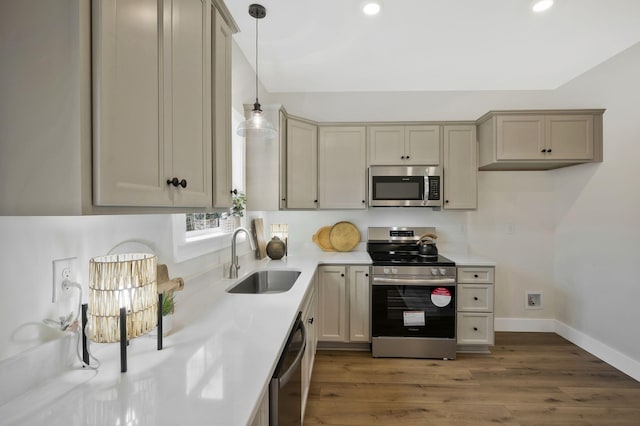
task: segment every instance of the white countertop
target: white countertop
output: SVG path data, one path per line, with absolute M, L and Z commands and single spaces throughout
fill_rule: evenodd
M 92 352 L 103 362 L 98 371 L 83 369 L 70 370 L 0 407 L 0 414 L 3 424 L 38 425 L 134 424 L 141 426 L 210 424 L 227 426 L 246 425 L 251 421 L 265 392 L 285 342 L 319 264 L 371 264 L 371 259 L 365 250 L 345 253 L 310 250 L 304 254 L 292 255 L 280 260 L 267 260 L 243 266 L 240 278 L 256 269 L 296 269 L 302 273 L 289 292 L 258 295 L 225 293 L 237 280 L 221 278 L 219 270 L 187 281 L 183 292 L 178 294 L 173 332 L 164 339 L 164 350 L 156 351 L 156 338 L 146 335 L 132 340 L 128 349 L 128 373 L 120 373 L 119 344 L 92 344 Z M 472 256 L 442 253 L 462 266 L 495 266 L 494 262 Z
M 156 351 L 156 338 L 147 335 L 131 340 L 128 350 L 128 372 L 120 373 L 119 344 L 92 344 L 92 350 L 102 364 L 97 372 L 80 368 L 66 372 L 0 407 L 2 424 L 39 425 L 133 424 L 142 426 L 211 424 L 228 426 L 245 425 L 251 421 L 275 368 L 276 363 L 311 282 L 318 264 L 370 264 L 367 252 L 349 252 L 290 256 L 278 261 L 264 261 L 251 266 L 243 264 L 244 275 L 257 269 L 294 269 L 302 272 L 292 289 L 284 293 L 255 295 L 226 293 L 225 289 L 237 281 L 206 274 L 185 283 L 185 290 L 177 295 L 173 333 L 164 338 L 164 350 Z

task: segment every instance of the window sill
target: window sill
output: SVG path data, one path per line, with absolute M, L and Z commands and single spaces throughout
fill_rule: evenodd
M 228 233 L 217 231 L 213 231 L 209 232 L 203 231 L 195 233 L 188 237 L 185 228 L 186 219 L 184 214 L 173 214 L 172 220 L 173 258 L 176 263 L 182 262 L 231 247 L 231 242 L 232 232 Z M 246 235 L 243 233 L 238 236 L 238 242 L 245 241 Z

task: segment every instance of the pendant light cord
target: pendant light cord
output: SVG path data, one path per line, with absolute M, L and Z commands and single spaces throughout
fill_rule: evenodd
M 255 50 L 255 65 L 256 71 L 255 82 L 256 100 L 256 104 L 259 104 L 258 97 L 258 37 L 258 22 L 259 20 L 256 16 L 255 20 L 256 28 Z

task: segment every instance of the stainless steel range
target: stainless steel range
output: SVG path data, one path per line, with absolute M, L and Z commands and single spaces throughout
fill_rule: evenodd
M 371 288 L 371 311 L 372 353 L 374 357 L 395 357 L 455 359 L 456 353 L 456 270 L 454 262 L 439 254 L 420 254 L 420 245 L 421 237 L 427 234 L 435 234 L 435 227 L 369 227 L 367 249 L 373 261 L 372 273 L 370 278 Z

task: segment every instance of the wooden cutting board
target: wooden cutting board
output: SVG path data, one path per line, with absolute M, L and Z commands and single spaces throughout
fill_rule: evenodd
M 317 232 L 312 236 L 312 241 L 318 245 L 323 251 L 332 251 L 330 252 L 336 251 L 332 245 L 330 241 L 330 233 L 333 226 L 326 226 L 319 228 Z
M 331 229 L 330 234 L 330 242 L 334 249 L 341 252 L 347 252 L 352 250 L 357 246 L 360 241 L 360 234 L 356 226 L 350 222 L 337 222 Z
M 256 259 L 262 259 L 266 257 L 266 242 L 265 237 L 263 220 L 262 218 L 252 219 L 252 232 L 257 245 L 256 254 Z

